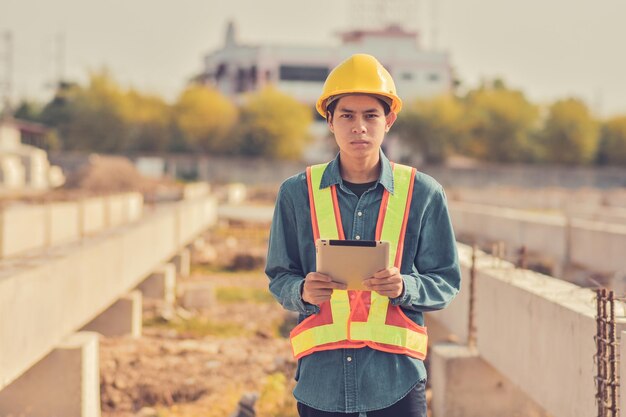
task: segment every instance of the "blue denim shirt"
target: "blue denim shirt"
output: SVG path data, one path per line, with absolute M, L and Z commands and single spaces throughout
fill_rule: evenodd
M 423 361 L 403 355 L 387 353 L 365 347 L 358 349 L 344 349 L 316 352 L 300 359 L 296 376 L 297 384 L 293 394 L 297 400 L 316 409 L 331 412 L 364 412 L 388 407 L 402 398 L 419 382 L 427 378 Z M 415 179 L 401 267 L 404 284 L 403 294 L 390 302 L 401 307 L 408 317 L 419 325 L 423 325 L 423 312 L 441 309 L 448 305 L 460 289 L 460 273 L 455 241 L 443 189 L 433 178 L 418 172 Z M 316 271 L 315 250 L 305 172 L 286 179 L 279 189 L 270 236 L 266 269 L 271 293 L 286 309 L 299 312 L 299 322 L 319 311 L 319 307 L 303 302 L 301 293 L 304 277 L 310 272 Z M 384 189 L 394 193 L 393 173 L 389 161 L 381 150 L 381 173 L 378 181 L 359 198 L 344 186 L 339 170 L 339 156 L 329 163 L 322 177 L 321 188 L 336 184 L 345 238 L 374 240 L 378 213 Z

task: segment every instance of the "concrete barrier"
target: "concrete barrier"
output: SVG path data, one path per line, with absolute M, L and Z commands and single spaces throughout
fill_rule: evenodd
M 556 417 L 573 417 L 593 415 L 596 408 L 594 397 L 594 356 L 596 349 L 594 339 L 596 332 L 594 292 L 551 277 L 529 271 L 515 269 L 512 264 L 502 261 L 496 262 L 488 255 L 482 254 L 479 258 L 476 279 L 476 307 L 477 346 L 480 356 L 517 386 L 550 414 Z M 457 315 L 450 312 L 429 313 L 429 317 L 450 329 L 466 329 L 468 315 L 461 310 Z M 466 271 L 470 264 L 470 247 L 459 245 L 460 260 Z M 618 333 L 626 328 L 623 305 L 618 302 L 616 314 L 619 318 L 617 327 Z M 459 301 L 463 305 L 464 299 L 453 300 L 450 309 Z
M 571 230 L 571 261 L 577 264 L 587 266 L 592 266 L 594 270 L 604 272 L 614 272 L 618 274 L 620 279 L 626 275 L 626 225 L 621 225 L 581 220 L 573 220 Z
M 531 250 L 548 255 L 558 260 L 567 259 L 566 219 L 562 216 L 549 215 L 499 207 L 453 202 L 450 206 L 450 213 L 456 235 L 470 235 L 484 240 L 497 241 L 504 241 L 509 248 L 517 249 L 522 246 L 526 246 Z
M 143 196 L 139 193 L 126 193 L 105 197 L 98 197 L 68 202 L 57 202 L 38 205 L 24 204 L 11 205 L 0 209 L 0 258 L 17 256 L 27 251 L 45 248 L 74 241 L 103 231 L 108 228 L 115 227 L 134 222 L 141 218 L 143 211 Z
M 13 256 L 32 249 L 44 247 L 46 243 L 46 225 L 47 219 L 46 208 L 42 205 L 35 206 L 35 205 L 19 204 L 3 208 L 0 212 L 0 257 L 6 257 Z
M 46 246 L 52 246 L 80 239 L 79 213 L 80 213 L 78 202 L 58 202 L 56 203 L 51 203 L 47 206 L 49 211 L 47 222 L 47 233 Z
M 81 236 L 87 236 L 92 235 L 103 230 L 106 224 L 106 215 L 104 201 L 104 197 L 95 197 L 86 199 L 80 201 L 80 206 L 81 210 L 80 214 Z
M 182 201 L 156 211 L 134 224 L 110 230 L 82 241 L 54 247 L 35 258 L 0 260 L 0 318 L 0 377 L 0 389 L 6 386 L 48 353 L 68 335 L 85 325 L 108 308 L 114 302 L 136 286 L 161 264 L 180 252 L 181 246 L 176 238 L 180 235 L 178 217 L 181 212 L 187 212 L 190 206 L 200 206 L 203 213 L 216 210 L 215 198 L 208 197 L 197 201 Z M 215 213 L 208 213 L 207 218 L 195 217 L 186 224 L 188 235 L 199 234 L 211 225 L 215 218 Z
M 464 203 L 452 202 L 450 206 L 450 212 L 455 231 L 458 236 L 471 236 L 480 241 L 504 241 L 509 251 L 506 255 L 510 258 L 516 257 L 514 251 L 524 245 L 531 251 L 545 255 L 553 259 L 557 268 L 557 276 L 561 265 L 569 263 L 595 271 L 609 273 L 616 273 L 618 279 L 626 274 L 626 262 L 623 255 L 626 251 L 626 225 L 577 219 L 568 220 L 562 215 L 551 215 L 506 208 Z

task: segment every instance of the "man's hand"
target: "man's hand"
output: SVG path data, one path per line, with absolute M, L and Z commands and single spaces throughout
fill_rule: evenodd
M 363 281 L 363 283 L 368 290 L 375 291 L 381 295 L 391 298 L 399 297 L 402 293 L 404 285 L 403 279 L 397 267 L 392 267 L 377 272 L 370 278 Z
M 330 300 L 333 289 L 340 289 L 345 290 L 348 285 L 341 283 L 333 282 L 330 276 L 315 272 L 310 272 L 305 278 L 302 293 L 302 299 L 309 304 L 319 305 L 324 302 Z

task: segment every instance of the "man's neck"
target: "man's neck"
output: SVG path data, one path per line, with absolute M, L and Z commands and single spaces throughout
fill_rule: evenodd
M 342 178 L 347 181 L 355 184 L 366 183 L 378 180 L 381 168 L 380 165 L 380 155 L 376 153 L 376 156 L 371 158 L 353 159 L 348 158 L 343 155 L 340 155 L 340 170 Z

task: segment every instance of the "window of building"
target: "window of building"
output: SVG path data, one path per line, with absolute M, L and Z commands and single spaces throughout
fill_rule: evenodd
M 428 80 L 431 82 L 435 82 L 439 81 L 439 77 L 440 78 L 438 73 L 430 73 L 428 76 Z
M 299 66 L 285 65 L 281 65 L 279 69 L 279 74 L 280 80 L 287 81 L 299 81 L 320 82 L 324 82 L 329 73 L 329 69 L 325 67 Z
M 401 79 L 407 81 L 409 81 L 413 79 L 413 74 L 409 72 L 405 72 L 401 74 Z

